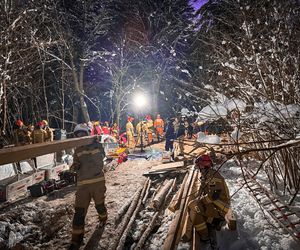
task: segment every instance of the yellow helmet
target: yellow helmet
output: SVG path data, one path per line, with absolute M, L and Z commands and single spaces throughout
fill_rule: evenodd
M 42 123 L 46 126 L 48 126 L 48 124 L 47 120 L 42 120 Z

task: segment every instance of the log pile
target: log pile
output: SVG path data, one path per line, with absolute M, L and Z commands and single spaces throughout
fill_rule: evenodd
M 151 236 L 157 229 L 159 227 L 164 224 L 161 219 L 167 216 L 166 213 L 170 214 L 167 208 L 173 196 L 178 189 L 184 177 L 186 171 L 184 167 L 183 163 L 162 164 L 165 166 L 159 167 L 153 171 L 145 181 L 143 187 L 141 187 L 136 191 L 135 195 L 120 208 L 115 219 L 115 225 L 116 231 L 114 239 L 111 242 L 109 249 L 125 249 L 129 248 L 134 249 L 146 249 L 145 245 Z
M 191 166 L 185 168 L 176 166 L 172 169 L 166 165 L 165 170 L 157 169 L 151 173 L 144 183 L 143 187 L 139 188 L 132 199 L 125 203 L 118 213 L 115 221 L 116 231 L 115 237 L 111 242 L 109 249 L 161 249 L 170 250 L 177 249 L 183 242 L 187 242 L 192 249 L 199 249 L 199 236 L 195 231 L 188 214 L 188 206 L 189 202 L 197 197 L 200 189 L 200 172 L 195 169 Z M 232 220 L 233 215 L 228 215 L 228 219 Z

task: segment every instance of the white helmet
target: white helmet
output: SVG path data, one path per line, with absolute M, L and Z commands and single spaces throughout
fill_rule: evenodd
M 88 135 L 90 135 L 91 130 L 89 126 L 87 124 L 83 123 L 81 124 L 77 124 L 74 129 L 74 131 L 73 131 L 75 136 L 78 134 L 76 133 L 83 132 L 84 132 Z

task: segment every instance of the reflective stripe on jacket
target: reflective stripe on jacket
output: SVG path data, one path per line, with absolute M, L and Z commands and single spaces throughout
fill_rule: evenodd
M 92 143 L 92 144 L 84 146 L 79 147 L 75 149 L 74 158 L 74 169 L 77 174 L 77 183 L 80 184 L 88 183 L 86 180 L 98 179 L 100 182 L 102 177 L 104 181 L 103 164 L 104 166 L 103 160 L 105 156 L 105 153 L 102 144 L 96 141 Z M 93 181 L 89 183 L 94 183 Z

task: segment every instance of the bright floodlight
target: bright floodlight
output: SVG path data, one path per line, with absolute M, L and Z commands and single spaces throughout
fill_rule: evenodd
M 137 108 L 141 108 L 145 107 L 147 103 L 147 99 L 146 96 L 141 93 L 139 93 L 135 95 L 134 98 L 134 103 Z

